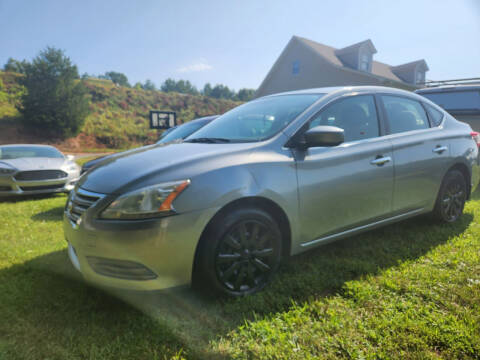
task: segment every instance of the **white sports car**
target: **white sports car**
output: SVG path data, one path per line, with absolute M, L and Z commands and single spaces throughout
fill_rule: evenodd
M 6 145 L 0 146 L 0 197 L 14 195 L 23 195 L 65 192 L 72 190 L 80 175 L 80 167 L 73 160 L 73 156 L 69 155 L 66 156 L 52 146 L 40 145 L 23 145 Z

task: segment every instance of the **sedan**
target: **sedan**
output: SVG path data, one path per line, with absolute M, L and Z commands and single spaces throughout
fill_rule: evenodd
M 185 138 L 209 123 L 219 116 L 214 114 L 213 116 L 208 116 L 192 120 L 186 123 L 167 129 L 156 143 L 157 144 L 165 144 L 174 141 L 180 140 Z M 82 174 L 95 166 L 99 165 L 103 161 L 119 154 L 111 154 L 109 155 L 103 156 L 89 161 L 83 164 L 81 172 Z
M 80 175 L 80 168 L 73 160 L 73 156 L 69 155 L 65 156 L 58 150 L 52 146 L 38 145 L 5 145 L 0 147 L 0 196 L 43 194 L 48 193 L 67 192 L 72 190 Z
M 401 90 L 383 87 L 336 87 L 304 90 L 272 95 L 254 100 L 231 110 L 187 138 L 184 142 L 137 150 L 108 162 L 84 175 L 69 196 L 64 213 L 64 229 L 71 261 L 88 281 L 102 286 L 142 290 L 162 289 L 192 283 L 216 293 L 232 296 L 248 295 L 264 288 L 272 279 L 282 259 L 361 232 L 427 213 L 443 222 L 455 222 L 462 214 L 465 202 L 479 183 L 478 147 L 469 125 L 460 122 L 426 98 Z

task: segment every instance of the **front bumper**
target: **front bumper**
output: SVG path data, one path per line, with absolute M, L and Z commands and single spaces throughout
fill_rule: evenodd
M 74 187 L 79 178 L 79 174 L 75 174 L 62 179 L 46 180 L 22 181 L 17 181 L 12 177 L 0 176 L 0 197 L 7 196 L 33 195 L 40 194 L 59 193 L 71 191 Z
M 215 213 L 217 209 L 208 209 L 146 221 L 89 221 L 87 217 L 82 216 L 82 220 L 79 225 L 73 223 L 65 212 L 64 217 L 64 229 L 65 237 L 69 245 L 68 252 L 71 261 L 74 267 L 81 272 L 86 281 L 102 287 L 135 290 L 157 290 L 189 284 L 191 280 L 195 251 L 202 232 L 209 220 Z

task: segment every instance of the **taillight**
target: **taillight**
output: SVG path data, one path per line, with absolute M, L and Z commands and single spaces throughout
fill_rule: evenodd
M 473 131 L 469 134 L 473 137 L 472 138 L 476 143 L 479 148 L 480 148 L 480 133 L 478 132 Z

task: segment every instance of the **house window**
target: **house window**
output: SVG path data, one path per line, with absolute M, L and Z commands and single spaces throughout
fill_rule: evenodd
M 365 71 L 369 71 L 369 66 L 370 60 L 368 54 L 363 54 L 361 55 L 360 64 L 360 70 Z
M 292 73 L 293 75 L 297 75 L 299 73 L 300 67 L 300 61 L 297 60 L 293 62 L 292 67 Z
M 421 84 L 425 82 L 425 73 L 421 71 L 417 71 L 416 74 L 416 82 L 417 84 Z

